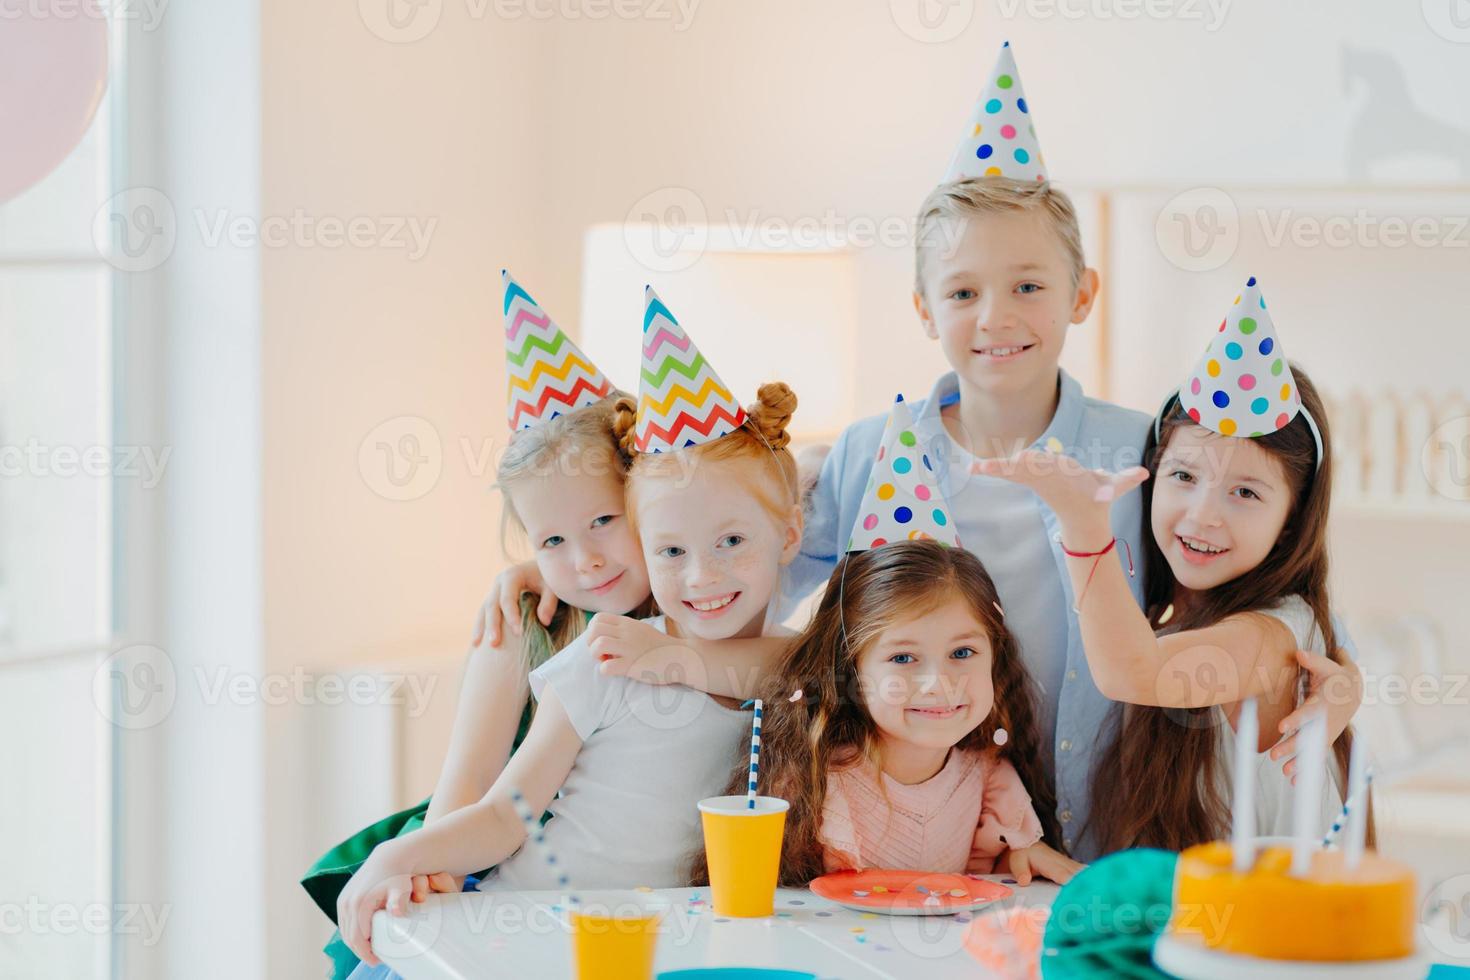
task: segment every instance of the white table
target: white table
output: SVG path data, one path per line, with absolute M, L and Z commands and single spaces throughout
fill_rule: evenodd
M 729 919 L 713 914 L 707 889 L 659 889 L 671 904 L 658 945 L 655 972 L 698 967 L 743 966 L 804 970 L 825 978 L 975 979 L 993 976 L 963 949 L 962 941 L 972 916 L 906 917 L 860 913 L 837 906 L 804 889 L 778 889 L 775 916 L 765 919 Z M 444 980 L 498 977 L 569 977 L 571 972 L 571 941 L 556 910 L 560 895 L 550 892 L 501 892 L 434 895 L 401 919 L 379 911 L 373 921 L 374 948 L 383 961 L 409 980 Z M 1016 894 L 991 906 L 1051 904 L 1059 888 L 1048 881 L 1022 888 L 1011 885 Z M 691 896 L 704 901 L 691 905 Z

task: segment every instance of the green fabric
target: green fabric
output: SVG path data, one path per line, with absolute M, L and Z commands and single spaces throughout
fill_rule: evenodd
M 427 798 L 416 805 L 382 819 L 336 845 L 314 863 L 301 880 L 301 884 L 315 904 L 336 924 L 336 904 L 341 891 L 377 845 L 420 829 L 432 798 Z M 358 959 L 341 939 L 340 933 L 335 931 L 323 950 L 331 962 L 331 980 L 344 980 L 358 964 Z M 533 705 L 529 700 L 523 710 L 512 751 L 519 747 L 528 732 L 533 712 Z
M 1177 854 L 1156 849 L 1134 849 L 1108 855 L 1080 872 L 1058 894 L 1045 932 L 1041 974 L 1048 980 L 1100 980 L 1104 978 L 1160 978 L 1169 976 L 1152 965 L 1152 951 L 1172 912 Z

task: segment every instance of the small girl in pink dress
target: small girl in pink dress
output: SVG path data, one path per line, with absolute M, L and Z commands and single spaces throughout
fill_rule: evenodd
M 810 624 L 766 686 L 761 755 L 761 793 L 789 800 L 780 879 L 792 885 L 846 867 L 961 873 L 1008 872 L 1027 885 L 1034 874 L 1064 883 L 1082 866 L 1041 841 L 1061 839 L 1054 818 L 1053 792 L 1039 746 L 1032 683 L 1001 612 L 993 582 L 973 553 L 932 540 L 903 540 L 848 554 L 840 563 Z M 743 793 L 746 774 L 742 770 L 730 791 Z

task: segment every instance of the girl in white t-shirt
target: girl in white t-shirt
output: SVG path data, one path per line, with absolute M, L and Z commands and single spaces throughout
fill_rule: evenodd
M 343 891 L 337 907 L 344 940 L 367 964 L 378 962 L 370 947 L 371 917 L 377 909 L 405 912 L 413 875 L 440 872 L 459 874 L 498 865 L 487 887 L 555 887 L 554 875 L 530 849 L 511 795 L 518 788 L 533 812 L 552 811 L 544 835 L 559 864 L 579 887 L 684 885 L 688 858 L 700 844 L 696 801 L 721 792 L 730 767 L 744 749 L 752 716 L 733 698 L 719 698 L 685 685 L 649 686 L 601 672 L 584 636 L 531 675 L 539 706 L 526 739 L 484 798 L 425 829 L 379 846 Z M 670 421 L 657 414 L 660 398 L 650 396 L 648 359 L 661 340 L 645 325 L 644 393 L 637 411 L 627 398 L 617 403 L 615 430 L 629 456 L 628 503 L 646 560 L 653 596 L 667 617 L 650 621 L 673 637 L 712 640 L 760 636 L 782 567 L 799 552 L 802 525 L 797 476 L 785 431 L 797 399 L 784 383 L 762 385 L 755 405 L 743 413 L 661 305 L 657 303 L 659 336 L 672 337 L 682 367 L 708 378 L 705 401 Z
M 1258 702 L 1256 825 L 1263 834 L 1288 832 L 1295 761 L 1279 771 L 1267 753 L 1305 720 L 1307 712 L 1324 709 L 1337 758 L 1325 774 L 1318 821 L 1323 834 L 1340 808 L 1351 736 L 1347 723 L 1361 700 L 1361 678 L 1337 645 L 1327 592 L 1327 527 L 1332 468 L 1325 414 L 1316 390 L 1301 368 L 1286 363 L 1254 277 L 1218 326 L 1194 376 L 1163 405 L 1144 451 L 1147 465 L 1113 473 L 1085 468 L 1071 458 L 1038 450 L 980 464 L 980 472 L 1013 480 L 1032 489 L 1057 513 L 1089 668 L 1100 691 L 1122 705 L 1111 740 L 1092 775 L 1094 834 L 1102 852 L 1143 845 L 1174 850 L 1229 835 L 1234 728 L 1245 699 Z M 1132 599 L 1126 578 L 1134 556 L 1118 554 L 1108 518 L 1112 502 L 1141 484 L 1144 492 L 1146 616 Z M 1340 678 L 1305 706 L 1298 691 L 1308 662 Z

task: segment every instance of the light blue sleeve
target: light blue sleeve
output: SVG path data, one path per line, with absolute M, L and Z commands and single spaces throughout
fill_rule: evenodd
M 805 520 L 801 550 L 782 577 L 780 607 L 784 616 L 815 589 L 828 581 L 840 555 L 846 529 L 838 529 L 841 513 L 840 501 L 844 481 L 847 477 L 847 459 L 850 427 L 839 436 L 823 463 L 816 485 L 812 490 L 805 506 Z

